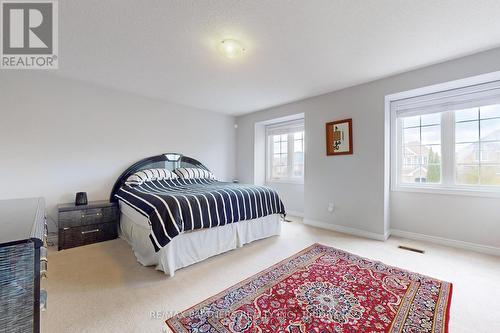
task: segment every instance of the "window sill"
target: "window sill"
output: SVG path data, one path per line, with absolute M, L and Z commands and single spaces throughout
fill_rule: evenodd
M 493 198 L 500 198 L 500 189 L 494 189 L 486 187 L 473 187 L 461 186 L 451 187 L 435 185 L 422 186 L 402 185 L 391 187 L 391 191 L 396 192 L 428 193 L 429 194 L 453 195 L 464 196 L 484 197 Z
M 302 179 L 298 180 L 292 179 L 268 179 L 267 178 L 266 183 L 286 184 L 299 185 L 304 185 L 304 180 Z

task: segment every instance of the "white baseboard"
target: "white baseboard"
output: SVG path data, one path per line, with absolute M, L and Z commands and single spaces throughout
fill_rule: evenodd
M 304 224 L 324 229 L 336 231 L 342 233 L 353 235 L 361 237 L 383 241 L 388 240 L 389 234 L 385 235 L 354 228 L 333 224 L 324 222 L 307 219 L 304 219 L 303 222 Z
M 304 214 L 305 213 L 296 211 L 288 210 L 286 211 L 287 215 L 298 217 L 302 217 L 303 219 L 304 215 Z
M 469 250 L 486 254 L 500 256 L 500 248 L 491 246 L 457 240 L 449 239 L 436 236 L 431 236 L 423 234 L 410 232 L 396 229 L 391 229 L 391 235 L 404 238 L 421 241 L 424 241 L 432 243 L 456 248 Z

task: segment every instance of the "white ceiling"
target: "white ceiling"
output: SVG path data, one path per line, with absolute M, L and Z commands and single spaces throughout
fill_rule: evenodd
M 244 1 L 224 0 L 199 1 L 191 0 L 66 0 L 59 2 L 60 68 L 56 75 L 88 81 L 122 90 L 199 108 L 234 114 L 242 114 L 301 99 L 480 51 L 500 46 L 500 0 L 494 0 L 266 0 L 248 0 Z M 236 61 L 223 58 L 215 49 L 215 44 L 223 38 L 234 38 L 243 42 L 247 49 L 246 55 Z

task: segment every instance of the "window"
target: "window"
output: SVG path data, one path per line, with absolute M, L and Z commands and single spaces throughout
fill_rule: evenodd
M 267 153 L 267 181 L 297 182 L 303 182 L 304 172 L 304 129 L 303 120 L 269 125 L 266 128 L 268 146 Z
M 390 100 L 392 156 L 391 168 L 393 189 L 425 189 L 466 190 L 494 192 L 500 191 L 500 81 L 467 86 L 398 100 Z
M 487 185 L 500 186 L 500 104 L 494 105 L 455 111 L 455 145 L 456 167 L 456 182 L 460 184 L 471 185 Z
M 402 141 L 401 145 L 402 149 L 402 157 L 404 161 L 401 166 L 400 175 L 401 183 L 439 183 L 441 179 L 441 118 L 439 114 L 433 114 L 429 115 L 415 116 L 402 118 Z

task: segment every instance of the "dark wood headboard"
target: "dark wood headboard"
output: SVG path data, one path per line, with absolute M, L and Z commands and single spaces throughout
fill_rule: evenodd
M 110 202 L 118 201 L 114 196 L 118 190 L 125 182 L 128 177 L 138 171 L 146 169 L 157 168 L 163 168 L 172 171 L 176 168 L 182 167 L 191 168 L 201 168 L 210 171 L 209 169 L 196 159 L 176 153 L 167 153 L 159 155 L 145 158 L 135 163 L 129 167 L 123 172 L 115 183 L 110 196 Z

